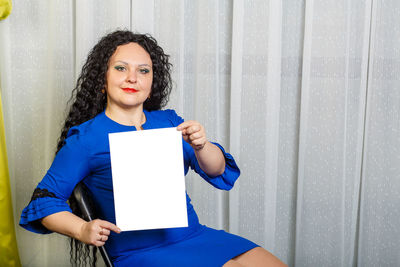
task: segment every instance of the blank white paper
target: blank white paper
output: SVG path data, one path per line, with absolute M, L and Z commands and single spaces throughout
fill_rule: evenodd
M 117 226 L 123 231 L 183 227 L 188 227 L 186 200 L 181 132 L 173 128 L 158 129 L 116 133 L 109 134 L 109 139 L 113 186 L 116 221 Z

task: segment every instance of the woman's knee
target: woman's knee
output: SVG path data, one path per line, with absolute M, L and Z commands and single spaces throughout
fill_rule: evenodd
M 243 266 L 272 266 L 281 267 L 288 266 L 285 264 L 275 256 L 271 253 L 261 247 L 257 247 L 255 248 L 250 250 L 238 256 L 233 259 L 232 260 L 242 265 Z
M 224 264 L 223 267 L 246 267 L 244 266 L 243 265 L 239 263 L 234 260 L 230 260 Z

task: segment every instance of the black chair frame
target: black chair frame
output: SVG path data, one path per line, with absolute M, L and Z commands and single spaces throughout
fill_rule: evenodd
M 91 221 L 97 218 L 95 210 L 95 206 L 93 204 L 92 198 L 88 189 L 84 183 L 80 182 L 81 183 L 78 183 L 73 191 L 73 195 L 77 202 L 84 219 L 87 221 Z M 100 252 L 102 257 L 107 267 L 113 267 L 113 265 L 106 250 L 104 246 L 102 246 L 97 248 L 101 251 Z

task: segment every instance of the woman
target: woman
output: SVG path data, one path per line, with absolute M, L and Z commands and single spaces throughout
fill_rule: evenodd
M 58 232 L 89 245 L 98 246 L 105 246 L 115 266 L 258 266 L 279 266 L 283 264 L 270 253 L 248 240 L 222 231 L 218 231 L 199 224 L 197 216 L 187 195 L 187 203 L 189 227 L 122 232 L 115 224 L 115 219 L 108 137 L 108 133 L 158 128 L 175 127 L 182 132 L 185 172 L 191 167 L 209 183 L 220 189 L 229 190 L 239 175 L 239 170 L 233 158 L 220 145 L 211 143 L 207 140 L 204 127 L 196 121 L 184 121 L 172 110 L 160 110 L 167 102 L 171 89 L 170 64 L 167 56 L 152 37 L 125 31 L 116 31 L 102 38 L 90 53 L 79 78 L 72 97 L 72 105 L 61 134 L 53 164 L 35 190 L 31 201 L 22 213 L 20 225 L 33 232 L 42 233 Z M 93 194 L 95 205 L 99 207 L 100 219 L 88 222 L 73 214 L 66 202 L 76 184 L 82 180 Z

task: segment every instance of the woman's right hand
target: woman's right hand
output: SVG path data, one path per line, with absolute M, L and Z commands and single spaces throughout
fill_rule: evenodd
M 84 222 L 81 226 L 80 233 L 78 239 L 82 242 L 86 244 L 97 246 L 103 246 L 108 239 L 109 234 L 110 236 L 110 230 L 120 234 L 121 231 L 116 225 L 107 221 L 102 220 L 98 219 L 92 220 L 94 221 Z
M 47 216 L 41 219 L 41 222 L 48 230 L 57 232 L 71 237 L 77 239 L 82 242 L 88 244 L 96 246 L 103 246 L 108 239 L 111 230 L 119 234 L 121 231 L 117 226 L 110 222 L 98 219 L 88 222 L 68 211 L 62 211 Z

